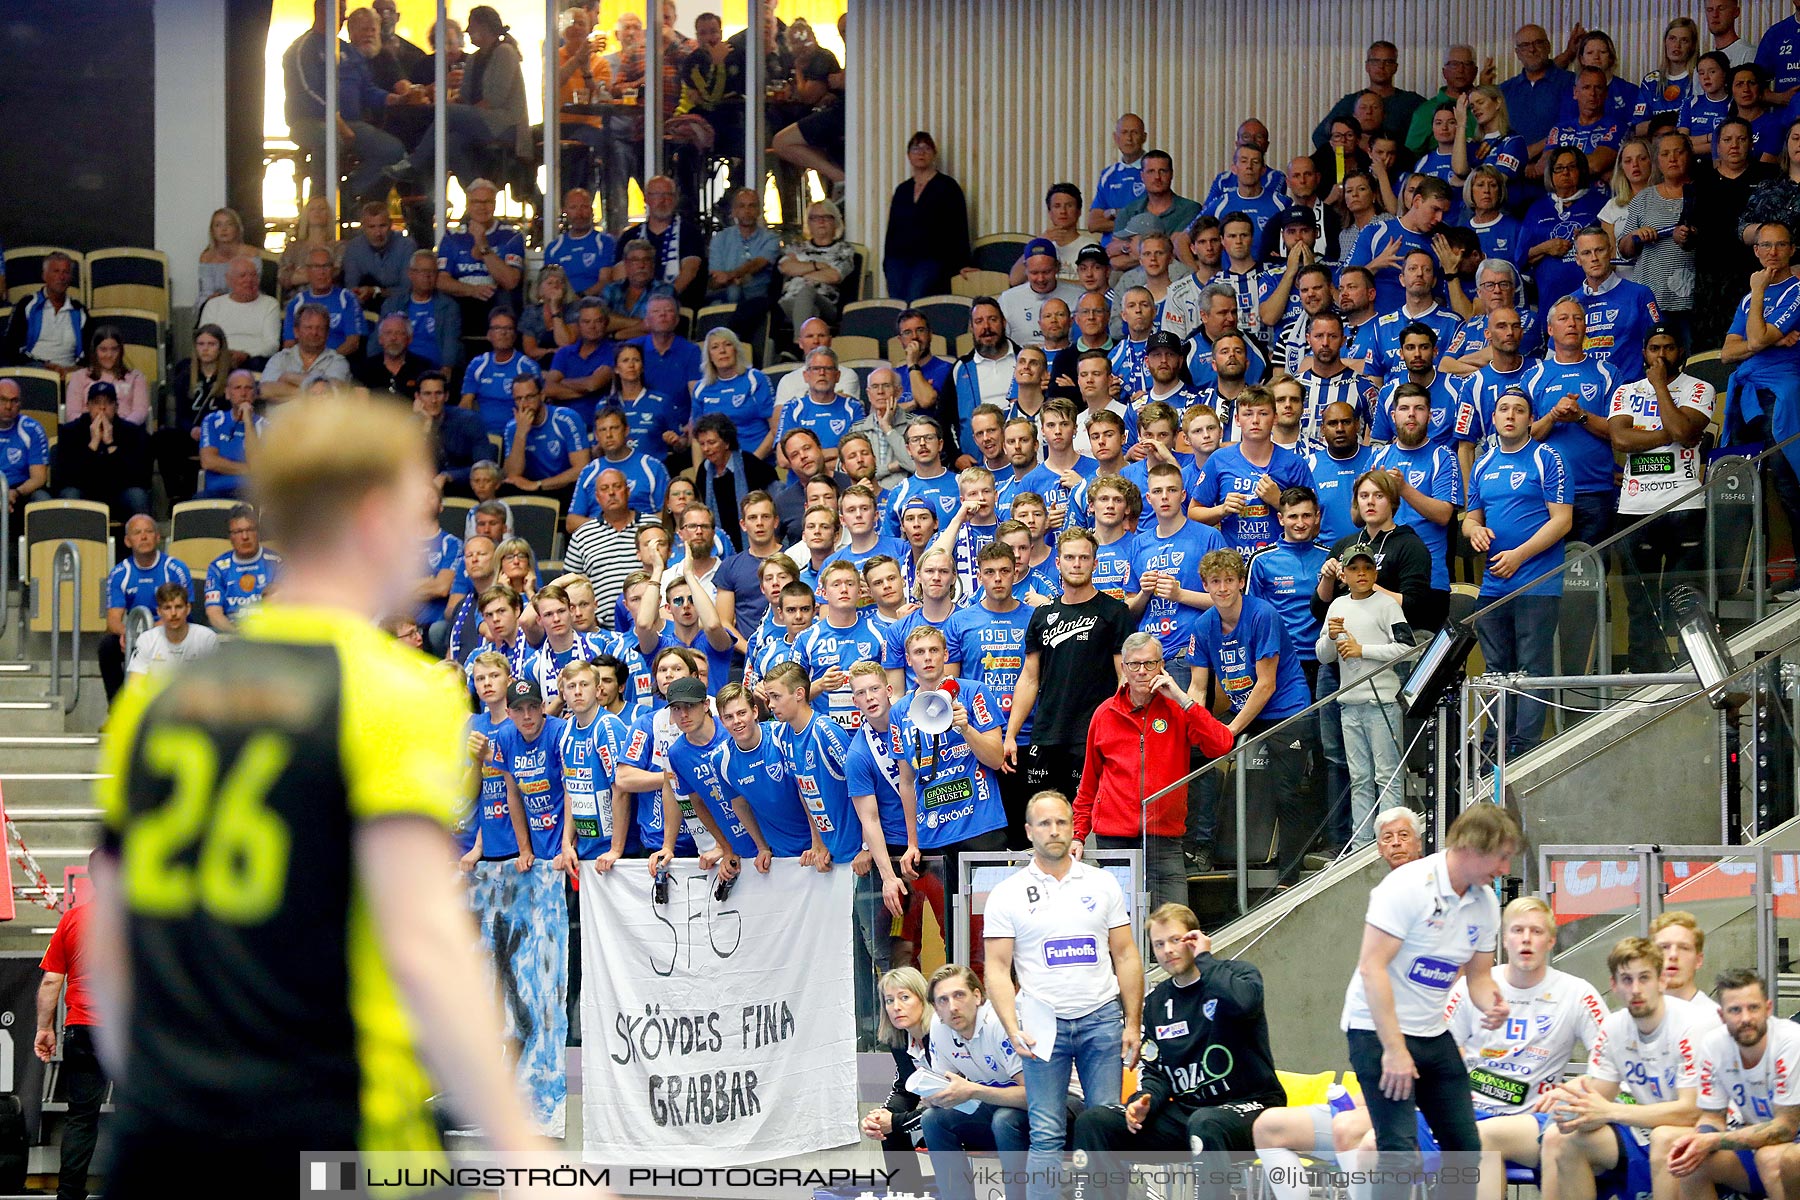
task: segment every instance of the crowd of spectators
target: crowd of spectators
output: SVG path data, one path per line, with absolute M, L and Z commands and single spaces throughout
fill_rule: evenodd
M 1728 0 L 1712 0 L 1705 55 L 1694 21 L 1671 21 L 1657 67 L 1630 85 L 1604 32 L 1577 30 L 1557 59 L 1545 29 L 1522 27 L 1513 77 L 1451 46 L 1434 98 L 1398 89 L 1392 44 L 1368 47 L 1368 87 L 1343 98 L 1285 161 L 1254 117 L 1203 195 L 1178 193 L 1176 163 L 1129 112 L 1092 192 L 1060 181 L 1001 293 L 972 300 L 964 329 L 918 304 L 898 313 L 899 360 L 859 373 L 832 346 L 857 263 L 833 199 L 805 206 L 803 231 L 783 245 L 746 188 L 708 244 L 676 178 L 644 179 L 645 220 L 609 233 L 586 186 L 570 189 L 536 277 L 471 147 L 530 138 L 508 98 L 519 52 L 490 8 L 474 9 L 449 168 L 465 180 L 466 213 L 434 251 L 393 228 L 384 183 L 420 169 L 423 55 L 381 84 L 393 30 L 374 9 L 351 12 L 337 133 L 353 145 L 359 228 L 347 239 L 310 205 L 269 296 L 234 212 L 212 214 L 195 332 L 160 409 L 114 328 L 87 320 L 64 256 L 45 259 L 42 290 L 16 306 L 0 352 L 64 381 L 55 442 L 0 378 L 0 459 L 12 507 L 52 496 L 103 500 L 125 526 L 100 652 L 107 685 L 202 654 L 280 586 L 280 565 L 247 505 L 230 513 L 230 547 L 198 581 L 161 547 L 152 496 L 233 498 L 265 432 L 263 409 L 358 385 L 409 405 L 433 435 L 441 498 L 473 501 L 467 517 L 425 534 L 418 585 L 394 631 L 468 678 L 479 794 L 457 832 L 485 930 L 543 874 L 692 855 L 727 879 L 776 855 L 855 871 L 859 1010 L 897 1033 L 896 1059 L 944 1077 L 916 1125 L 953 1196 L 959 1149 L 995 1148 L 1033 1163 L 1062 1146 L 1071 1066 L 1091 1096 L 1118 1093 L 1120 1053 L 1183 1040 L 1143 1006 L 1142 968 L 1111 878 L 1081 861 L 1089 848 L 1144 847 L 1152 948 L 1173 979 L 1220 1003 L 1203 1017 L 1239 1058 L 1228 1088 L 1200 1094 L 1165 1060 L 1120 1113 L 1092 1108 L 1069 1127 L 1076 1147 L 1103 1153 L 1163 1139 L 1241 1150 L 1280 1108 L 1254 968 L 1211 958 L 1187 891 L 1220 857 L 1219 775 L 1143 800 L 1330 696 L 1334 702 L 1261 748 L 1250 803 L 1275 819 L 1270 859 L 1290 879 L 1309 851 L 1420 840 L 1402 782 L 1408 733 L 1391 664 L 1446 623 L 1453 579 L 1499 605 L 1475 626 L 1490 669 L 1549 674 L 1566 548 L 1636 525 L 1611 568 L 1625 575 L 1633 672 L 1669 667 L 1668 587 L 1697 569 L 1708 437 L 1750 444 L 1800 434 L 1800 124 L 1785 107 L 1800 87 L 1799 17 L 1778 23 L 1752 56 Z M 1480 1020 L 1542 1001 L 1551 928 L 1530 909 L 1473 920 L 1458 1050 L 1399 1048 L 1430 1037 L 1462 962 L 1399 997 L 1371 984 L 1410 935 L 1371 905 L 1370 927 L 1397 943 L 1366 961 L 1346 1013 L 1378 1150 L 1396 1149 L 1401 1064 L 1419 1060 L 1421 1108 L 1450 1102 L 1423 1077 L 1487 1052 Z M 943 917 L 961 853 L 1026 847 L 1068 928 L 1096 921 L 1094 975 L 1043 975 L 1045 925 L 1029 901 L 988 903 L 985 982 L 966 966 L 910 974 L 924 904 Z M 970 267 L 967 201 L 920 130 L 891 208 L 881 266 L 889 294 L 913 305 Z M 727 139 L 743 60 L 706 15 L 665 96 Z M 1407 879 L 1475 907 L 1520 836 L 1480 821 Z M 1698 1104 L 1640 1117 L 1699 1134 L 1627 1140 L 1665 1172 L 1719 1171 L 1704 1084 Z M 1605 1088 L 1532 1078 L 1570 1112 L 1540 1151 L 1547 1171 L 1606 1166 L 1587 1140 Z M 641 78 L 643 29 L 621 22 L 618 55 L 584 61 L 578 14 L 565 75 L 619 96 Z M 310 97 L 325 43 L 322 23 L 288 51 L 290 123 L 330 136 Z M 1036 1059 L 1007 966 L 1057 1017 L 1058 1055 Z M 515 497 L 556 501 L 556 549 L 517 536 Z M 917 1095 L 900 1085 L 864 1129 L 898 1149 Z M 794 122 L 790 161 L 815 169 L 833 130 L 816 113 Z M 794 363 L 772 379 L 760 334 L 775 311 L 792 324 Z M 1511 700 L 1510 753 L 1542 736 L 1543 705 Z M 1731 976 L 1726 1025 L 1750 1029 L 1761 982 Z M 842 85 L 814 46 L 792 63 L 803 91 Z M 1637 946 L 1612 966 L 1615 988 L 1646 963 L 1665 980 L 1664 948 Z M 729 322 L 690 338 L 681 309 L 736 304 Z M 134 607 L 159 618 L 127 664 L 123 623 Z M 1724 394 L 1685 367 L 1710 348 L 1730 371 Z M 1778 501 L 1800 517 L 1800 476 L 1776 458 Z M 631 135 L 606 117 L 591 136 L 606 162 Z M 1497 930 L 1508 940 L 1507 976 L 1488 978 Z

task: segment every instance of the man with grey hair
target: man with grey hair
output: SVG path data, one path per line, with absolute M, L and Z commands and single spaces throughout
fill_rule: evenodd
M 1516 312 L 1520 325 L 1517 342 L 1508 352 L 1529 358 L 1536 357 L 1542 350 L 1542 327 L 1535 311 L 1519 304 L 1522 293 L 1522 279 L 1516 267 L 1505 259 L 1485 258 L 1475 271 L 1475 312 L 1464 320 L 1440 349 L 1440 368 L 1452 375 L 1473 374 L 1494 361 L 1495 350 L 1488 335 L 1492 314 L 1504 309 Z
M 797 328 L 797 343 L 803 366 L 814 349 L 832 346 L 833 337 L 830 325 L 820 318 L 810 318 Z M 777 383 L 775 395 L 775 408 L 778 413 L 802 397 L 809 388 L 807 373 L 803 370 L 785 372 Z M 839 394 L 853 400 L 861 400 L 860 378 L 855 371 L 840 372 L 834 388 Z
M 1476 83 L 1478 70 L 1475 52 L 1470 44 L 1459 43 L 1449 47 L 1441 67 L 1442 86 L 1437 93 L 1414 110 L 1408 123 L 1404 139 L 1404 149 L 1412 156 L 1422 155 L 1434 145 L 1431 130 L 1432 119 L 1441 105 L 1453 105 L 1472 91 Z M 1468 118 L 1468 137 L 1472 141 L 1479 136 L 1471 112 Z
M 1230 752 L 1234 736 L 1202 705 L 1192 700 L 1165 669 L 1162 645 L 1154 634 L 1139 631 L 1124 638 L 1121 655 L 1125 674 L 1123 686 L 1096 709 L 1088 726 L 1081 783 L 1074 801 L 1075 852 L 1079 855 L 1087 841 L 1103 849 L 1144 849 L 1151 907 L 1186 901 L 1187 881 L 1182 841 L 1186 823 L 1187 789 L 1178 788 L 1146 807 L 1145 799 L 1190 773 L 1193 747 L 1212 759 Z
M 305 304 L 293 316 L 294 344 L 284 348 L 270 357 L 260 376 L 263 397 L 272 400 L 285 400 L 296 396 L 309 379 L 322 377 L 348 383 L 352 377 L 349 364 L 341 354 L 327 347 L 330 317 L 326 310 L 319 305 Z
M 329 324 L 327 345 L 348 359 L 362 350 L 365 325 L 362 303 L 353 292 L 334 283 L 336 268 L 332 250 L 320 245 L 307 252 L 305 259 L 307 286 L 299 290 L 288 302 L 284 319 L 283 345 L 291 345 L 295 341 L 294 322 L 302 307 L 317 306 L 327 314 Z
M 1374 816 L 1375 843 L 1381 856 L 1391 870 L 1423 856 L 1422 821 L 1417 813 L 1404 805 L 1395 805 L 1381 811 Z
M 416 393 L 420 376 L 435 369 L 433 364 L 411 350 L 412 332 L 410 323 L 405 316 L 395 313 L 382 318 L 377 328 L 377 344 L 373 353 L 366 356 L 356 356 L 350 364 L 353 378 L 372 392 L 386 392 L 410 402 Z
M 87 312 L 81 301 L 69 293 L 76 277 L 73 259 L 65 252 L 55 251 L 45 256 L 42 265 L 42 287 L 14 308 L 5 335 L 3 362 L 47 368 L 65 377 L 74 370 L 86 347 L 85 331 Z
M 860 406 L 838 394 L 837 386 L 841 372 L 837 353 L 825 344 L 814 348 L 807 353 L 804 368 L 806 392 L 779 410 L 778 443 L 791 431 L 804 428 L 815 435 L 823 452 L 824 469 L 828 472 L 835 467 L 838 443 L 860 416 Z
M 418 246 L 404 233 L 394 233 L 386 199 L 366 201 L 359 209 L 359 236 L 350 240 L 343 257 L 343 282 L 364 306 L 374 307 L 390 296 L 405 291 L 408 265 Z
M 227 265 L 227 292 L 214 296 L 203 305 L 196 320 L 196 328 L 209 324 L 217 325 L 225 335 L 231 354 L 231 366 L 259 368 L 281 347 L 282 313 L 280 302 L 260 289 L 261 267 L 257 259 L 244 254 Z
M 462 356 L 461 338 L 462 330 L 461 311 L 454 300 L 439 290 L 436 252 L 420 248 L 409 257 L 406 274 L 407 285 L 389 296 L 381 309 L 382 316 L 397 314 L 406 316 L 412 331 L 411 351 L 436 366 L 453 373 Z
M 1229 282 L 1216 280 L 1200 290 L 1198 327 L 1191 337 L 1187 364 L 1193 385 L 1197 389 L 1215 384 L 1220 376 L 1213 362 L 1213 342 L 1225 333 L 1239 333 L 1238 290 Z M 1246 336 L 1244 340 L 1245 360 L 1243 382 L 1252 386 L 1263 382 L 1270 375 L 1267 360 L 1259 344 Z

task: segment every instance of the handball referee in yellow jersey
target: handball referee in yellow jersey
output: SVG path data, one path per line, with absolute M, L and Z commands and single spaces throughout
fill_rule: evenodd
M 176 1185 L 243 1197 L 300 1194 L 302 1151 L 433 1152 L 441 1147 L 428 1098 L 438 1092 L 499 1151 L 541 1150 L 499 1050 L 501 1025 L 475 956 L 476 933 L 449 869 L 447 825 L 466 788 L 461 684 L 378 630 L 376 620 L 408 603 L 422 568 L 433 466 L 422 427 L 407 409 L 347 395 L 312 395 L 275 413 L 249 462 L 251 493 L 286 560 L 273 597 L 242 622 L 242 636 L 209 658 L 162 677 L 135 677 L 111 712 L 100 793 L 107 828 L 96 947 L 115 1045 L 115 1153 L 105 1193 L 113 1200 L 168 1196 Z

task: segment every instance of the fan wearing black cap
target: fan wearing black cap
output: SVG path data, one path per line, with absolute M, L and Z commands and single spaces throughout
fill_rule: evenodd
M 99 381 L 88 387 L 85 413 L 62 425 L 52 455 L 52 478 L 59 499 L 83 499 L 107 504 L 116 520 L 123 521 L 138 513 L 149 513 L 152 463 L 149 436 L 142 426 L 118 418 L 118 396 L 113 382 Z
M 1669 588 L 1702 569 L 1704 538 L 1703 456 L 1700 446 L 1719 399 L 1713 386 L 1684 372 L 1687 348 L 1676 327 L 1659 322 L 1648 329 L 1643 350 L 1644 377 L 1614 390 L 1606 416 L 1614 451 L 1623 457 L 1623 479 L 1618 502 L 1621 527 L 1672 505 L 1672 509 L 1639 524 L 1621 547 L 1629 616 L 1629 669 L 1635 673 L 1667 671 L 1671 665 L 1665 633 L 1674 622 L 1664 608 Z
M 1025 282 L 1006 289 L 998 298 L 1009 338 L 1018 345 L 1043 345 L 1039 316 L 1042 305 L 1051 298 L 1061 298 L 1072 309 L 1082 293 L 1077 284 L 1059 279 L 1058 247 L 1049 238 L 1031 239 L 1024 250 Z

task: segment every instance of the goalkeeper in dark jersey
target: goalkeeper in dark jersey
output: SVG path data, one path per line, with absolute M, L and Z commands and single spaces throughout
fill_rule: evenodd
M 160 676 L 135 678 L 112 709 L 99 794 L 107 826 L 94 957 L 115 1038 L 115 1153 L 105 1192 L 114 1200 L 167 1196 L 200 1180 L 206 1193 L 272 1197 L 302 1191 L 302 1153 L 358 1151 L 377 1169 L 385 1155 L 440 1152 L 431 1099 L 438 1092 L 499 1151 L 542 1150 L 500 1053 L 501 1021 L 473 951 L 477 935 L 446 863 L 449 819 L 475 783 L 465 768 L 463 682 L 385 635 L 374 621 L 413 602 L 431 510 L 433 462 L 421 425 L 404 406 L 318 394 L 283 406 L 250 451 L 248 483 L 286 556 L 278 592 L 242 622 L 241 636 L 209 658 Z
M 1253 1122 L 1264 1109 L 1287 1103 L 1270 1051 L 1262 976 L 1249 962 L 1213 957 L 1196 915 L 1187 906 L 1170 903 L 1157 908 L 1148 918 L 1152 951 L 1170 977 L 1151 991 L 1144 1003 L 1140 1089 L 1127 1103 L 1086 1108 L 1075 1123 L 1076 1170 L 1087 1172 L 1086 1196 L 1109 1198 L 1124 1195 L 1124 1173 L 1131 1158 L 1180 1151 L 1202 1155 L 1199 1196 L 1232 1194 L 1222 1179 L 1230 1166 L 1225 1152 L 1251 1151 Z M 1208 1169 L 1217 1172 L 1217 1186 L 1209 1184 Z

